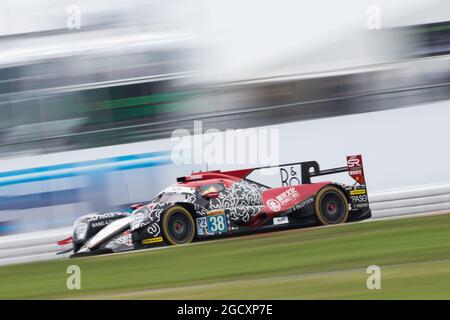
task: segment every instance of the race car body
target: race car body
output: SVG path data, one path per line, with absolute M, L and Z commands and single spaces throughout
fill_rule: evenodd
M 178 183 L 161 191 L 150 203 L 134 205 L 132 213 L 121 212 L 89 215 L 80 218 L 76 221 L 72 239 L 75 256 L 123 251 L 162 245 L 172 245 L 189 243 L 196 240 L 276 229 L 306 226 L 339 224 L 371 218 L 361 155 L 347 156 L 347 166 L 321 171 L 317 162 L 313 161 L 287 164 L 277 166 L 227 171 L 198 172 L 177 179 Z M 278 174 L 282 186 L 272 187 L 248 178 L 252 173 L 268 169 Z M 311 178 L 347 171 L 356 183 L 347 185 L 330 181 L 311 182 Z

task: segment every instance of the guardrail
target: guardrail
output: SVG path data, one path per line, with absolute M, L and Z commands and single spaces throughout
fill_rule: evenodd
M 369 199 L 374 218 L 380 218 L 392 216 L 407 215 L 413 214 L 446 211 L 450 210 L 450 182 L 444 182 L 446 183 L 433 184 L 421 186 L 417 186 L 369 193 Z
M 369 194 L 369 198 L 373 214 L 373 219 L 377 219 L 387 217 L 409 215 L 423 213 L 442 212 L 450 210 L 450 182 L 444 183 L 373 192 Z M 0 265 L 13 264 L 46 260 L 67 258 L 68 254 L 60 255 L 55 254 L 60 250 L 68 249 L 70 245 L 63 246 L 58 246 L 56 242 L 70 235 L 72 231 L 71 227 L 14 235 L 0 237 Z
M 60 258 L 64 255 L 57 255 L 56 253 L 62 250 L 69 248 L 69 246 L 62 247 L 56 244 L 57 241 L 65 238 L 72 233 L 72 227 L 63 228 L 53 229 L 36 232 L 19 234 L 0 237 L 0 265 L 13 264 Z

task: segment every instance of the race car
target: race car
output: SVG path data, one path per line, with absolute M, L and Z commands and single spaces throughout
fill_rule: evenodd
M 127 212 L 95 213 L 80 217 L 75 223 L 72 236 L 59 242 L 60 245 L 72 243 L 73 257 L 109 253 L 168 245 L 186 244 L 197 240 L 279 229 L 307 226 L 339 224 L 367 219 L 371 217 L 361 154 L 347 157 L 347 166 L 322 171 L 316 161 L 312 161 L 230 171 L 219 171 L 195 172 L 187 176 L 178 178 L 176 184 L 165 189 L 154 197 L 149 203 L 141 203 L 133 205 L 131 214 Z M 281 186 L 272 187 L 256 181 L 251 177 L 256 171 L 270 170 L 278 175 Z M 310 178 L 344 172 L 348 172 L 355 184 L 349 185 L 328 181 L 312 182 Z

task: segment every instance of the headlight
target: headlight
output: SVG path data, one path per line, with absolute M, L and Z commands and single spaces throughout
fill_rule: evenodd
M 88 227 L 88 223 L 84 222 L 80 222 L 76 224 L 74 232 L 75 239 L 76 239 L 80 240 L 85 238 L 87 231 Z

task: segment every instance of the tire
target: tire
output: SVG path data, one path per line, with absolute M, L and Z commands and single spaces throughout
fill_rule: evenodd
M 316 196 L 315 207 L 315 213 L 317 218 L 322 225 L 330 225 L 343 223 L 347 222 L 349 214 L 349 205 L 347 199 L 343 193 L 340 189 L 334 186 L 326 186 L 320 190 Z
M 195 223 L 193 218 L 189 211 L 183 207 L 178 205 L 176 205 L 169 208 L 164 212 L 161 223 L 162 233 L 167 243 L 171 245 L 183 244 L 190 243 L 194 239 L 195 233 Z

